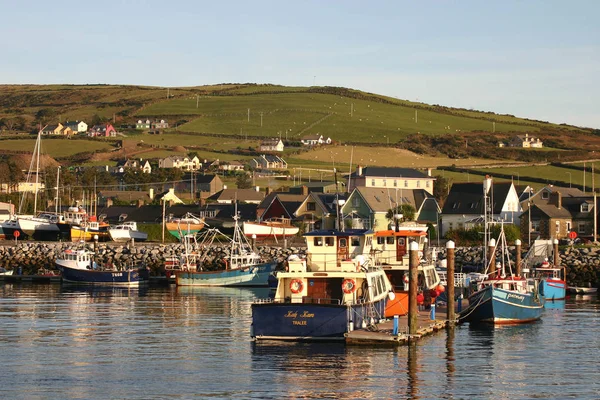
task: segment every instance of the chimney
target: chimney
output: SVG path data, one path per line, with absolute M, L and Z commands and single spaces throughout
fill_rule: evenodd
M 362 166 L 360 165 L 357 166 L 356 175 L 358 176 L 362 176 Z
M 309 191 L 307 186 L 303 185 L 302 188 L 302 194 L 303 196 L 307 196 Z
M 144 204 L 144 200 L 142 199 L 138 199 L 137 202 L 137 208 L 139 208 L 143 206 Z
M 256 186 L 255 189 L 256 192 L 260 192 L 260 186 Z
M 150 188 L 149 191 L 149 197 L 152 202 L 154 199 L 154 188 Z
M 562 207 L 562 196 L 560 192 L 558 191 L 554 191 L 556 192 L 551 193 L 550 200 L 550 204 L 554 205 L 559 209 L 563 208 Z
M 431 177 L 432 175 L 432 168 L 427 168 L 427 176 Z
M 226 190 L 227 189 L 227 185 L 223 185 L 223 190 Z
M 267 187 L 265 193 L 267 195 L 269 195 L 271 192 L 271 188 L 269 187 Z

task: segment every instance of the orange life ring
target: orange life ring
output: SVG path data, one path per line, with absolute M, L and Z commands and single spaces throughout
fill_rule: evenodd
M 299 279 L 292 279 L 290 283 L 290 289 L 293 294 L 297 294 L 303 291 L 303 281 Z
M 355 290 L 356 292 L 356 281 L 353 279 L 345 279 L 342 284 L 342 289 L 345 294 L 349 294 L 354 292 Z

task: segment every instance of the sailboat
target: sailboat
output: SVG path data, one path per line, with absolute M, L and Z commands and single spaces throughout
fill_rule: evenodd
M 23 192 L 17 214 L 13 216 L 2 224 L 2 229 L 7 236 L 15 236 L 15 232 L 19 232 L 19 236 L 28 236 L 37 239 L 51 239 L 56 240 L 60 234 L 58 225 L 60 218 L 58 214 L 49 212 L 37 212 L 37 200 L 40 183 L 39 182 L 40 153 L 41 139 L 41 130 L 38 134 L 27 178 L 29 184 L 34 168 L 35 163 L 35 182 L 33 183 L 34 199 L 34 215 L 25 215 L 21 214 L 25 201 L 26 192 Z

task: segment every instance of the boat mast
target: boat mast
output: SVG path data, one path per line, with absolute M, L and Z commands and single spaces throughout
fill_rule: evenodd
M 59 180 L 61 168 L 62 167 L 58 166 L 57 171 L 56 191 L 55 209 L 55 213 L 58 214 L 58 209 L 59 209 L 58 205 L 59 199 Z
M 38 214 L 37 213 L 37 199 L 39 187 L 39 169 L 40 151 L 41 131 L 39 131 L 38 134 L 38 138 L 36 142 L 36 146 L 34 151 L 38 152 L 37 153 L 36 158 L 37 158 L 36 163 L 36 177 L 35 186 L 34 207 L 34 215 Z

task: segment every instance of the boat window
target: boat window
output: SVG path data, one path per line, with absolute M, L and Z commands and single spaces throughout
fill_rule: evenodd
M 383 277 L 381 276 L 379 276 L 377 282 L 377 295 L 378 295 L 384 292 L 384 288 L 385 286 L 383 282 Z
M 339 247 L 342 248 L 346 248 L 347 246 L 347 239 L 345 238 L 340 238 L 339 243 Z
M 355 247 L 358 246 L 360 246 L 360 239 L 361 238 L 353 236 L 355 237 L 351 237 L 351 245 Z
M 377 244 L 381 245 L 385 243 L 385 237 L 377 237 Z
M 366 238 L 366 247 L 371 246 L 372 242 L 372 237 L 370 236 Z
M 394 244 L 394 237 L 387 237 L 386 240 L 387 244 Z
M 334 237 L 325 237 L 325 245 L 328 246 L 333 246 L 334 244 Z
M 323 246 L 323 238 L 321 237 L 314 237 L 314 246 Z

